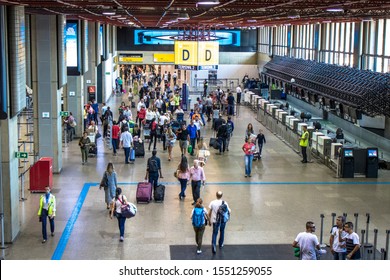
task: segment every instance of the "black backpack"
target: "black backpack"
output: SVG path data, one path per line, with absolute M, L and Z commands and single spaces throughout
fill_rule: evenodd
M 154 172 L 152 173 L 158 172 L 158 163 L 156 158 L 151 158 L 148 160 L 148 164 L 149 172 Z

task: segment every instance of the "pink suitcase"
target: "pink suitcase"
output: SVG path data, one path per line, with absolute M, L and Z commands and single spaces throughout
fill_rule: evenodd
M 152 199 L 152 184 L 148 182 L 139 182 L 137 186 L 136 197 L 136 199 L 137 203 L 142 202 L 149 203 Z

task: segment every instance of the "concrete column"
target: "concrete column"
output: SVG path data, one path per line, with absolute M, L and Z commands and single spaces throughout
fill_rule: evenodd
M 390 117 L 386 117 L 385 120 L 385 127 L 384 132 L 385 130 L 384 136 L 385 138 L 390 139 Z
M 33 96 L 34 110 L 34 131 L 35 149 L 38 153 L 39 157 L 53 157 L 53 173 L 59 173 L 62 168 L 62 118 L 60 117 L 61 105 L 61 98 L 63 87 L 58 88 L 58 71 L 57 38 L 58 34 L 57 29 L 57 17 L 50 15 L 33 15 L 31 18 L 31 43 L 33 83 L 34 97 Z
M 1 169 L 2 201 L 2 208 L 4 215 L 4 241 L 8 243 L 12 242 L 18 234 L 20 230 L 19 215 L 19 196 L 18 159 L 14 157 L 18 149 L 18 140 L 17 117 L 12 114 L 11 100 L 17 103 L 21 102 L 21 98 L 25 98 L 25 61 L 24 57 L 25 53 L 24 10 L 24 6 L 13 6 L 8 8 L 0 7 L 1 13 L 0 32 L 2 36 L 1 54 L 5 59 L 6 68 L 2 69 L 6 75 L 6 86 L 2 85 L 7 92 L 6 99 L 8 119 L 0 121 Z M 16 112 L 17 107 L 13 107 L 15 114 Z M 10 93 L 11 87 L 14 91 Z

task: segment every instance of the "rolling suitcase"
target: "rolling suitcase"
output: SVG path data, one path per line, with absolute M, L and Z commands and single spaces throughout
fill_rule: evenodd
M 161 184 L 160 184 L 155 188 L 154 193 L 154 200 L 157 202 L 162 202 L 164 201 L 165 193 L 165 186 Z
M 136 199 L 137 203 L 142 202 L 149 203 L 152 199 L 152 184 L 148 182 L 139 182 L 137 186 L 136 197 Z
M 215 142 L 217 142 L 217 139 L 215 138 L 210 138 L 209 145 L 209 147 L 214 147 Z
M 135 157 L 144 157 L 145 155 L 144 142 L 141 142 L 141 144 L 139 141 L 135 142 L 134 143 Z
M 131 148 L 130 153 L 130 161 L 133 162 L 135 161 L 135 149 L 133 148 Z

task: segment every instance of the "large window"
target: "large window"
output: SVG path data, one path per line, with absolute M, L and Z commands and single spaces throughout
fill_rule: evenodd
M 293 36 L 292 45 L 291 56 L 295 58 L 300 58 L 310 60 L 315 60 L 315 48 L 314 50 L 315 42 L 315 24 L 306 24 L 302 25 L 293 26 L 292 31 L 292 38 Z
M 270 31 L 271 27 L 260 27 L 259 30 L 259 38 L 258 51 L 262 53 L 269 54 L 270 35 Z
M 362 69 L 366 69 L 378 72 L 390 72 L 390 19 L 378 19 L 380 20 L 366 22 L 363 24 L 362 35 L 363 56 L 362 57 Z
M 323 25 L 322 29 L 324 33 L 322 37 L 322 41 L 320 53 L 320 61 L 331 64 L 335 64 L 345 66 L 353 66 L 354 35 L 355 23 L 345 22 L 339 23 L 327 23 Z

